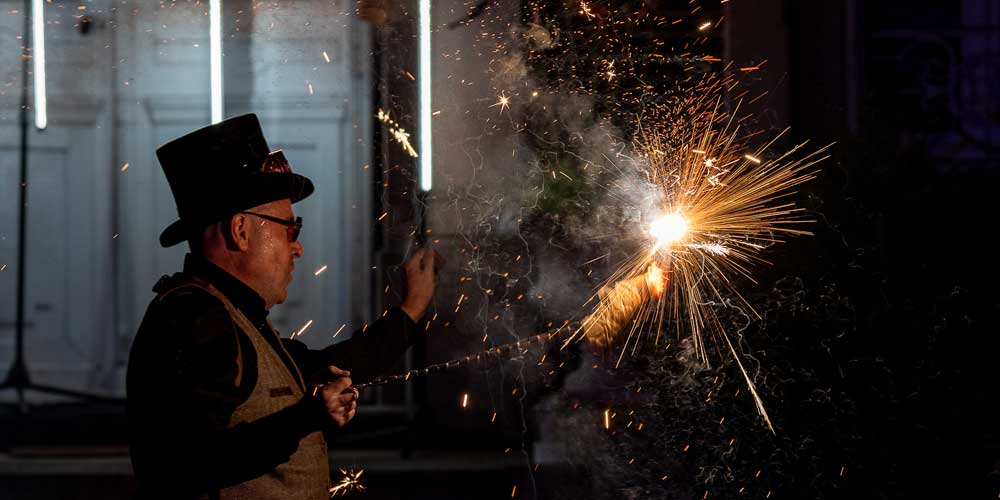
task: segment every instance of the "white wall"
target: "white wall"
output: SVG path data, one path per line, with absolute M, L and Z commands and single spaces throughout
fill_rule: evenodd
M 122 396 L 129 345 L 159 276 L 180 270 L 186 244 L 165 250 L 158 245 L 158 233 L 176 218 L 176 209 L 154 152 L 157 146 L 209 123 L 209 33 L 208 2 L 178 2 L 161 7 L 160 2 L 103 0 L 88 2 L 83 12 L 71 1 L 46 4 L 50 125 L 47 131 L 31 133 L 27 278 L 27 356 L 32 375 L 39 382 L 79 390 Z M 305 247 L 286 305 L 275 308 L 270 319 L 286 334 L 312 318 L 315 322 L 302 339 L 316 346 L 325 345 L 341 323 L 358 326 L 368 318 L 369 193 L 368 174 L 371 103 L 367 25 L 353 18 L 349 1 L 300 0 L 284 2 L 224 2 L 224 49 L 240 67 L 226 69 L 227 116 L 257 111 L 271 149 L 284 149 L 293 169 L 312 178 L 318 191 L 294 209 L 306 222 L 301 238 Z M 10 42 L 2 52 L 4 82 L 0 128 L 0 265 L 8 264 L 0 276 L 0 370 L 4 370 L 12 352 L 17 223 L 16 182 L 18 159 L 19 54 Z M 20 33 L 23 12 L 0 16 L 0 34 Z M 82 14 L 94 18 L 94 27 L 84 36 L 75 25 Z M 312 273 L 323 264 L 330 267 L 317 278 Z M 0 401 L 12 399 L 11 393 L 0 393 Z M 34 395 L 32 401 L 50 400 Z

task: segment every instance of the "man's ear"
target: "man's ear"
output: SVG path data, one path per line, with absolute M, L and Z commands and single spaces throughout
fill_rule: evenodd
M 247 251 L 250 245 L 249 241 L 252 229 L 249 227 L 251 222 L 245 214 L 235 214 L 229 220 L 228 226 L 225 232 L 227 246 L 232 250 Z

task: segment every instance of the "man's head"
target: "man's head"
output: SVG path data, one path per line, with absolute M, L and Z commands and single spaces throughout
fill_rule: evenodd
M 283 152 L 269 150 L 256 115 L 246 114 L 205 127 L 167 143 L 157 149 L 157 154 L 177 205 L 179 219 L 168 226 L 160 235 L 161 246 L 168 247 L 189 239 L 193 253 L 200 254 L 253 288 L 263 297 L 268 308 L 285 300 L 294 260 L 302 255 L 302 245 L 294 241 L 302 224 L 295 222 L 291 206 L 310 195 L 315 188 L 309 179 L 293 172 Z
M 282 199 L 260 205 L 235 214 L 205 228 L 190 241 L 192 250 L 225 270 L 255 290 L 264 300 L 266 309 L 284 302 L 287 296 L 287 288 L 291 281 L 295 259 L 302 256 L 303 248 L 300 242 L 291 240 L 298 238 L 294 213 L 289 199 Z
M 164 229 L 160 236 L 161 246 L 168 247 L 180 243 L 204 227 L 229 215 L 282 199 L 295 203 L 309 196 L 315 188 L 307 177 L 291 172 L 291 167 L 281 150 L 270 151 L 256 116 L 249 114 L 228 119 L 200 129 L 167 143 L 157 149 L 157 155 L 177 205 L 179 219 Z

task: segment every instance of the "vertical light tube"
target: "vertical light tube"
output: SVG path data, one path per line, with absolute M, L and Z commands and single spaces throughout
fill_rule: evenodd
M 211 104 L 211 123 L 217 123 L 223 120 L 223 97 L 221 19 L 221 6 L 222 0 L 210 0 L 210 54 Z
M 431 121 L 432 116 L 431 83 L 431 0 L 419 0 L 419 92 L 420 176 L 420 188 L 424 191 L 430 191 L 432 187 L 433 170 L 432 163 L 432 144 Z
M 47 105 L 45 63 L 45 42 L 44 38 L 45 24 L 43 6 L 43 0 L 32 0 L 32 6 L 30 14 L 32 18 L 32 54 L 34 85 L 34 97 L 35 125 L 37 129 L 42 130 L 47 127 Z

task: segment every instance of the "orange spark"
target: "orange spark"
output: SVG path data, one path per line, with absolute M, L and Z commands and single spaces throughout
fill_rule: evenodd
M 290 337 L 291 338 L 295 338 L 295 337 L 300 335 L 308 328 L 313 324 L 313 320 L 308 320 L 299 330 L 293 333 Z
M 495 107 L 499 105 L 501 114 L 505 109 L 509 109 L 510 98 L 503 93 L 498 97 L 498 101 L 494 104 L 489 107 Z

